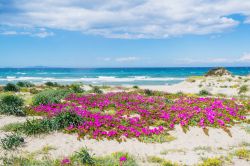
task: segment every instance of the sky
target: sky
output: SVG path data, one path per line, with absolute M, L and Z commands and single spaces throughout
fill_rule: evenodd
M 61 67 L 169 67 L 190 66 L 194 67 L 213 66 L 250 66 L 250 0 L 130 0 L 20 0 L 0 0 L 0 67 L 27 67 L 38 66 Z

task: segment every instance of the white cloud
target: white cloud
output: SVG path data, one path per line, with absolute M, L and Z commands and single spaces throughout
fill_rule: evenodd
M 0 35 L 26 35 L 34 37 L 44 38 L 47 37 L 52 36 L 55 34 L 52 32 L 48 32 L 46 29 L 42 28 L 38 29 L 30 28 L 32 29 L 27 28 L 29 29 L 23 29 L 20 31 L 16 31 L 12 30 L 10 31 L 3 29 L 1 30 L 0 28 Z
M 116 58 L 115 61 L 120 62 L 125 62 L 132 61 L 136 61 L 140 59 L 137 57 L 119 57 L 121 58 Z
M 198 64 L 196 63 L 203 64 L 215 64 L 219 63 L 220 64 L 224 63 L 225 64 L 242 63 L 246 63 L 250 62 L 250 53 L 245 53 L 241 56 L 240 56 L 237 58 L 228 57 L 228 58 L 223 57 L 213 58 L 204 58 L 202 59 L 188 58 L 179 59 L 176 61 L 182 64 Z
M 220 33 L 239 25 L 238 21 L 227 16 L 234 14 L 241 14 L 247 17 L 244 23 L 250 23 L 250 0 L 161 0 L 70 0 L 42 0 L 13 0 L 13 3 L 8 4 L 0 3 L 1 8 L 12 8 L 17 10 L 17 12 L 2 12 L 0 15 L 0 25 L 15 27 L 26 27 L 33 28 L 42 27 L 52 29 L 57 29 L 79 31 L 85 34 L 90 34 L 99 35 L 110 38 L 124 38 L 128 39 L 147 38 L 164 38 L 188 34 L 196 34 L 198 35 Z M 43 33 L 42 37 L 50 34 Z
M 138 57 L 132 56 L 129 56 L 125 57 L 115 57 L 117 58 L 103 57 L 105 58 L 101 57 L 97 58 L 99 60 L 109 62 L 109 61 L 112 62 L 130 62 L 140 60 L 140 58 Z
M 250 62 L 250 52 L 248 55 L 247 53 L 245 54 L 239 58 L 239 61 L 248 62 Z

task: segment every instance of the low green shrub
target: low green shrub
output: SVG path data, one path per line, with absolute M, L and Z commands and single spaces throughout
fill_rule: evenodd
M 12 83 L 9 83 L 5 85 L 3 89 L 5 90 L 3 91 L 9 91 L 18 92 L 20 89 L 18 86 Z
M 20 132 L 22 129 L 23 123 L 9 123 L 11 124 L 4 125 L 0 130 L 4 131 L 5 132 Z
M 199 95 L 202 96 L 207 96 L 212 94 L 206 90 L 202 89 L 204 90 L 199 91 Z
M 148 89 L 145 89 L 144 92 L 147 96 L 152 96 L 153 95 L 153 91 Z
M 25 120 L 27 121 L 23 123 L 11 124 L 7 125 L 2 128 L 2 130 L 7 131 L 20 132 L 26 135 L 34 135 L 52 132 L 52 131 L 61 130 L 65 128 L 71 126 L 69 125 L 77 126 L 84 122 L 84 119 L 81 117 L 73 113 L 69 112 L 63 112 L 59 114 L 58 115 L 51 118 L 37 119 L 31 119 Z
M 95 165 L 95 160 L 90 153 L 89 153 L 87 148 L 82 148 L 79 152 L 75 152 L 77 153 L 72 157 L 75 159 L 79 161 L 83 164 L 90 165 Z
M 93 93 L 102 94 L 103 92 L 98 86 L 94 86 L 93 85 L 92 90 Z
M 83 93 L 84 91 L 85 90 L 81 88 L 81 85 L 77 84 L 72 84 L 71 86 L 70 84 L 70 89 L 75 93 Z
M 71 112 L 65 111 L 67 112 L 62 112 L 56 116 L 51 119 L 50 120 L 54 129 L 57 130 L 59 130 L 67 127 L 71 125 L 76 126 L 77 126 L 84 122 L 84 119 L 76 114 Z
M 216 158 L 208 158 L 202 161 L 204 162 L 198 165 L 200 166 L 222 166 L 223 165 L 223 161 L 219 158 L 215 157 Z
M 19 81 L 19 83 L 18 81 L 16 85 L 20 87 L 32 87 L 36 86 L 32 83 L 27 81 Z
M 53 127 L 49 119 L 31 119 L 33 120 L 28 120 L 24 123 L 20 129 L 21 132 L 27 135 L 35 135 L 45 133 L 50 133 L 48 132 L 53 131 Z
M 36 94 L 39 93 L 39 90 L 35 89 L 37 88 L 32 88 L 28 91 L 32 94 Z
M 5 137 L 1 139 L 1 144 L 2 148 L 6 150 L 10 150 L 15 149 L 23 144 L 24 144 L 24 138 L 17 134 L 9 134 L 11 135 L 6 135 Z
M 46 81 L 45 85 L 51 87 L 59 87 L 60 85 L 56 82 L 49 82 L 51 81 L 47 82 Z
M 1 96 L 0 97 L 0 113 L 5 114 L 11 115 L 24 116 L 25 114 L 23 110 L 24 102 L 24 101 L 21 97 L 14 95 L 9 94 Z
M 238 93 L 241 94 L 246 93 L 248 90 L 248 86 L 246 85 L 242 85 L 239 89 Z
M 134 89 L 138 89 L 140 88 L 136 85 L 134 85 L 133 87 Z
M 250 150 L 245 149 L 247 148 L 241 148 L 243 149 L 239 149 L 235 151 L 235 154 L 238 158 L 243 159 L 250 160 Z
M 127 153 L 121 152 L 115 152 L 110 155 L 102 157 L 95 158 L 96 164 L 96 165 L 100 166 L 98 165 L 107 166 L 121 166 L 119 165 L 126 166 L 138 166 L 134 157 Z M 126 158 L 126 161 L 122 161 L 122 165 L 119 158 L 124 157 Z
M 50 88 L 50 90 L 46 90 L 41 92 L 37 94 L 33 97 L 33 105 L 38 106 L 36 105 L 46 104 L 59 103 L 61 100 L 62 99 L 66 97 L 70 94 L 74 92 L 73 91 L 68 89 L 51 90 Z

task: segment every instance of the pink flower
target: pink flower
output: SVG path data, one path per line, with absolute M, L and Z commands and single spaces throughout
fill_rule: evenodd
M 71 164 L 69 163 L 71 162 L 70 159 L 66 158 L 65 158 L 61 161 L 62 166 L 63 165 Z
M 121 158 L 120 156 L 120 161 L 123 162 L 127 160 L 126 156 L 122 156 Z

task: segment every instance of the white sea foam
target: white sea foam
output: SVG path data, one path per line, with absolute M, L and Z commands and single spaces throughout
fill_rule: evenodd
M 184 78 L 166 77 L 151 77 L 143 76 L 125 77 L 122 78 L 110 76 L 101 76 L 94 78 L 83 77 L 81 78 L 63 78 L 45 77 L 18 77 L 8 76 L 5 78 L 0 78 L 0 81 L 32 81 L 43 82 L 47 81 L 60 82 L 80 82 L 78 81 L 87 82 L 97 82 L 95 83 L 102 82 L 126 82 L 145 81 L 181 81 L 186 79 Z

